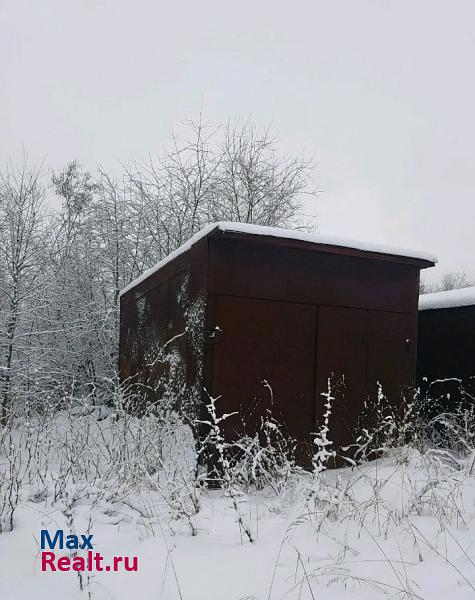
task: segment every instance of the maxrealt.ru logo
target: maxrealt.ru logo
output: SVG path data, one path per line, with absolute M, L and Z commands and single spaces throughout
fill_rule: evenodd
M 112 571 L 116 572 L 120 570 L 131 571 L 138 571 L 138 557 L 118 556 L 112 557 L 112 562 L 104 563 L 104 558 L 100 553 L 95 551 L 92 541 L 94 536 L 90 534 L 83 534 L 79 535 L 71 534 L 65 535 L 63 530 L 57 530 L 53 535 L 47 530 L 41 530 L 40 540 L 41 554 L 41 571 L 64 571 L 91 572 Z M 67 554 L 54 552 L 54 550 L 65 551 L 71 551 Z M 87 553 L 78 555 L 79 550 Z

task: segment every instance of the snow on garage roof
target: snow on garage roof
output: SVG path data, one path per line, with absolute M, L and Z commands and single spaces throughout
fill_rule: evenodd
M 195 243 L 215 230 L 219 230 L 223 232 L 233 232 L 274 237 L 307 242 L 316 244 L 343 247 L 363 251 L 412 258 L 437 263 L 437 259 L 434 255 L 419 251 L 371 243 L 333 236 L 307 233 L 299 230 L 290 230 L 244 223 L 226 222 L 218 222 L 207 225 L 176 250 L 171 253 L 160 262 L 133 281 L 120 292 L 121 296 L 139 284 L 178 256 L 191 248 Z
M 419 297 L 419 310 L 424 310 L 452 308 L 475 305 L 475 287 L 469 287 L 460 289 L 424 294 Z

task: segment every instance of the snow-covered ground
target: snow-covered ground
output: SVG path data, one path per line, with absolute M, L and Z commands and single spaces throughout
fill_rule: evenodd
M 31 446 L 30 473 L 23 476 L 20 501 L 15 512 L 13 530 L 0 533 L 0 598 L 5 600 L 44 599 L 236 600 L 319 599 L 423 598 L 433 600 L 458 600 L 475 598 L 475 482 L 473 456 L 459 462 L 443 452 L 421 454 L 412 448 L 395 449 L 383 458 L 359 466 L 325 472 L 317 476 L 300 472 L 291 473 L 276 489 L 235 489 L 241 517 L 245 520 L 254 541 L 250 542 L 239 526 L 231 498 L 220 490 L 198 490 L 184 481 L 192 473 L 186 463 L 184 438 L 180 438 L 173 451 L 174 465 L 185 464 L 184 471 L 169 469 L 164 482 L 153 486 L 154 474 L 141 486 L 132 463 L 121 453 L 120 460 L 129 470 L 113 481 L 109 464 L 94 467 L 93 453 L 104 454 L 111 441 L 120 438 L 118 429 L 111 431 L 110 417 L 99 423 L 104 438 L 92 452 L 90 439 L 79 449 L 68 428 L 79 422 L 81 438 L 92 423 L 71 418 L 53 431 L 60 446 L 54 448 L 41 431 Z M 94 552 L 100 552 L 107 564 L 115 556 L 138 556 L 138 572 L 83 572 L 81 582 L 77 572 L 41 572 L 40 531 L 46 529 L 52 534 L 60 528 L 67 533 L 93 534 Z M 61 448 L 75 449 L 68 464 Z M 15 431 L 11 439 L 18 446 L 23 443 Z M 29 459 L 22 453 L 22 464 Z

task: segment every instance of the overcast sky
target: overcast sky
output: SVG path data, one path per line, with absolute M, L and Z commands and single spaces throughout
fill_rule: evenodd
M 475 0 L 291 0 L 188 1 L 166 0 L 0 0 L 0 161 L 20 157 L 23 144 L 32 158 L 57 169 L 75 157 L 91 168 L 98 162 L 113 168 L 116 159 L 141 158 L 168 145 L 171 128 L 198 114 L 203 103 L 206 118 L 218 123 L 236 117 L 250 117 L 259 125 L 273 124 L 285 153 L 317 153 L 319 197 L 309 209 L 317 213 L 320 232 L 425 249 L 438 254 L 441 265 L 428 280 L 448 270 L 464 270 L 475 278 Z

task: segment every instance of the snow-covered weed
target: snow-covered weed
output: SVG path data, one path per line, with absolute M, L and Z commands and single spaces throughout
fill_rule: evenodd
M 249 542 L 254 542 L 254 535 L 245 511 L 242 506 L 244 501 L 242 492 L 236 484 L 236 479 L 233 471 L 232 444 L 226 442 L 222 424 L 235 413 L 218 415 L 217 402 L 219 398 L 210 397 L 207 405 L 208 419 L 200 421 L 208 430 L 208 434 L 202 443 L 200 454 L 207 456 L 208 466 L 213 474 L 214 483 L 222 487 L 224 493 L 229 499 L 234 510 L 241 535 L 245 536 Z
M 325 411 L 323 415 L 323 422 L 318 432 L 313 437 L 313 442 L 316 447 L 312 461 L 314 474 L 317 478 L 320 473 L 325 470 L 330 459 L 335 457 L 336 453 L 334 449 L 332 449 L 333 443 L 329 437 L 330 429 L 330 420 L 332 412 L 332 404 L 335 398 L 332 394 L 332 387 L 331 378 L 328 378 L 327 385 L 327 391 L 321 394 L 325 399 L 324 407 Z
M 206 539 L 201 532 L 219 529 L 221 520 L 232 523 L 217 537 L 246 541 L 265 543 L 266 523 L 288 518 L 290 524 L 282 542 L 282 554 L 295 563 L 294 583 L 285 582 L 288 597 L 318 597 L 317 590 L 322 584 L 333 589 L 410 598 L 423 597 L 417 586 L 417 565 L 429 560 L 441 560 L 470 591 L 475 585 L 471 571 L 474 561 L 468 539 L 473 529 L 473 498 L 466 493 L 473 478 L 473 426 L 469 413 L 431 418 L 438 435 L 423 431 L 416 407 L 390 414 L 381 388 L 375 418 L 349 458 L 347 469 L 328 469 L 335 447 L 332 435 L 332 385 L 327 391 L 321 427 L 317 430 L 313 468 L 310 472 L 296 466 L 295 445 L 269 411 L 263 416 L 258 433 L 230 442 L 223 435 L 228 415 L 221 413 L 219 399 L 208 398 L 208 415 L 201 424 L 208 429 L 208 436 L 199 443 L 177 413 L 162 414 L 154 407 L 138 416 L 125 409 L 121 390 L 109 408 L 93 406 L 88 398 L 62 398 L 61 409 L 20 416 L 0 432 L 0 514 L 3 532 L 15 527 L 15 511 L 25 503 L 46 513 L 54 511 L 72 532 L 87 508 L 91 528 L 99 518 L 115 523 L 134 522 L 141 538 L 191 535 Z M 440 445 L 442 427 L 451 431 L 455 442 L 449 449 Z M 89 593 L 91 584 L 85 577 L 78 586 Z M 207 489 L 212 480 L 220 485 L 218 490 Z M 283 568 L 277 563 L 276 579 Z

